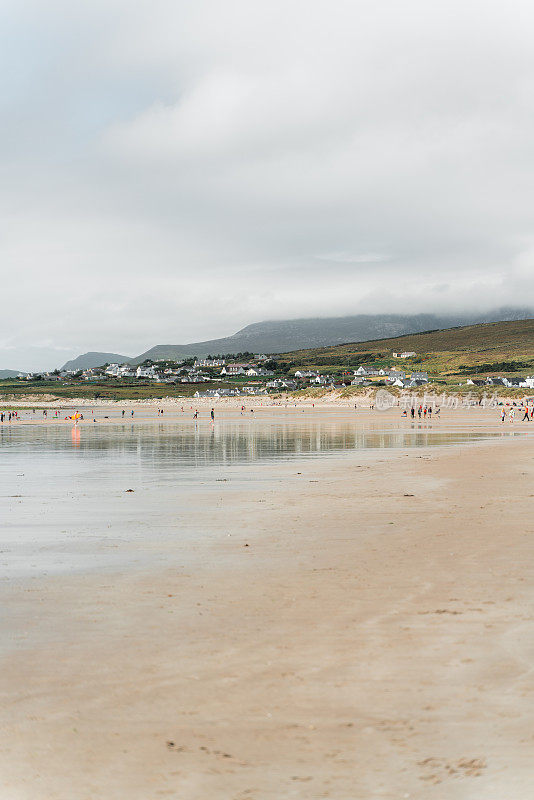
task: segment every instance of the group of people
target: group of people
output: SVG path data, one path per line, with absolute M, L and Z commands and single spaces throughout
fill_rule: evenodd
M 211 421 L 214 422 L 215 417 L 215 413 L 214 408 L 211 408 L 210 415 Z M 199 415 L 198 409 L 196 409 L 193 415 L 193 419 L 198 419 L 198 413 Z
M 516 410 L 520 413 L 523 412 L 523 416 L 521 421 L 534 421 L 534 405 L 530 408 L 527 406 L 521 406 L 517 407 L 513 405 L 507 410 L 506 406 L 501 409 L 501 423 L 505 422 L 508 413 L 508 418 L 510 423 L 513 423 L 515 418 Z
M 424 419 L 432 419 L 433 411 L 432 406 L 423 405 L 419 405 L 416 409 L 413 405 L 410 409 L 410 415 L 411 419 L 415 419 L 416 412 L 419 420 Z M 434 416 L 439 418 L 440 414 L 440 409 L 439 407 L 435 409 Z M 402 414 L 403 417 L 407 417 L 408 413 L 405 409 Z
M 19 420 L 23 419 L 19 416 L 18 410 L 14 410 L 10 411 L 0 411 L 0 423 L 3 423 L 5 421 L 10 422 L 13 420 Z M 42 413 L 43 418 L 47 418 L 48 414 L 46 408 Z M 59 416 L 59 412 L 56 410 L 53 417 L 57 418 Z M 36 412 L 36 409 L 32 409 L 32 412 L 35 416 Z

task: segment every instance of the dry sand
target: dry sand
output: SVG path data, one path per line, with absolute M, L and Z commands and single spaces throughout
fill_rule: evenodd
M 520 437 L 467 446 L 354 454 L 349 459 L 283 466 L 284 487 L 238 490 L 223 483 L 216 508 L 198 501 L 197 522 L 207 529 L 232 530 L 232 535 L 199 542 L 166 572 L 87 575 L 19 583 L 4 600 L 4 609 L 16 630 L 16 647 L 7 647 L 1 677 L 0 797 L 9 800 L 279 800 L 283 798 L 482 800 L 530 800 L 534 793 L 534 546 L 534 468 L 532 439 Z

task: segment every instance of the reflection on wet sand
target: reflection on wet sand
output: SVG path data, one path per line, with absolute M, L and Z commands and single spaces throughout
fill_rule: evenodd
M 156 468 L 207 466 L 318 455 L 364 449 L 381 449 L 449 445 L 489 438 L 497 434 L 482 432 L 444 431 L 433 429 L 432 424 L 417 424 L 392 430 L 366 430 L 349 423 L 321 422 L 289 422 L 273 424 L 263 423 L 244 423 L 239 421 L 221 421 L 215 424 L 184 424 L 169 422 L 157 425 L 148 423 L 124 424 L 82 428 L 73 426 L 69 437 L 64 426 L 20 427 L 7 427 L 0 429 L 0 445 L 30 451 L 41 457 L 69 449 L 73 446 L 89 458 L 107 456 L 129 460 L 134 457 Z

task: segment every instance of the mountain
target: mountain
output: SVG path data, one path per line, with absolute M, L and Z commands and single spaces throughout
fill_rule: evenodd
M 188 357 L 247 352 L 279 353 L 294 350 L 393 337 L 426 331 L 507 320 L 527 319 L 534 317 L 534 309 L 502 308 L 483 314 L 434 315 L 430 314 L 408 315 L 362 315 L 328 318 L 311 318 L 276 321 L 266 321 L 249 325 L 230 337 L 182 345 L 158 345 L 132 359 L 132 363 L 140 363 L 146 359 L 171 359 L 180 360 Z
M 155 361 L 163 359 L 182 360 L 189 357 L 246 352 L 265 353 L 282 353 L 294 350 L 314 348 L 400 336 L 433 330 L 509 320 L 534 318 L 534 309 L 522 308 L 500 308 L 484 314 L 435 315 L 431 314 L 406 315 L 390 314 L 368 315 L 364 314 L 342 317 L 297 319 L 254 323 L 227 337 L 188 344 L 159 344 L 134 358 L 114 353 L 89 352 L 67 362 L 62 368 L 75 370 L 100 366 L 106 363 L 127 363 L 138 364 L 147 359 Z
M 476 375 L 514 373 L 531 374 L 534 368 L 534 319 L 526 319 L 452 328 L 391 338 L 290 352 L 276 356 L 279 363 L 289 363 L 295 368 L 315 368 L 326 371 L 332 367 L 354 368 L 363 363 L 378 362 L 395 366 L 401 369 L 422 369 L 434 375 Z M 407 361 L 392 359 L 392 353 L 397 351 L 413 351 L 417 355 Z
M 26 373 L 20 371 L 12 370 L 4 369 L 6 370 L 0 370 L 0 380 L 4 379 L 15 378 L 21 375 L 24 376 Z
M 77 357 L 67 362 L 63 365 L 62 370 L 75 370 L 88 369 L 100 366 L 107 363 L 124 363 L 130 361 L 130 357 L 114 353 L 98 352 L 91 351 Z

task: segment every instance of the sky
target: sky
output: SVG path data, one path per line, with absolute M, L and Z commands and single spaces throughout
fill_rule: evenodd
M 267 319 L 370 313 L 439 312 L 534 304 L 534 7 L 531 2 L 392 0 L 194 0 L 91 0 L 90 4 L 52 0 L 0 0 L 0 368 L 32 370 L 56 367 L 83 351 L 98 350 L 135 355 L 158 343 L 184 343 L 229 335 L 245 325 Z

